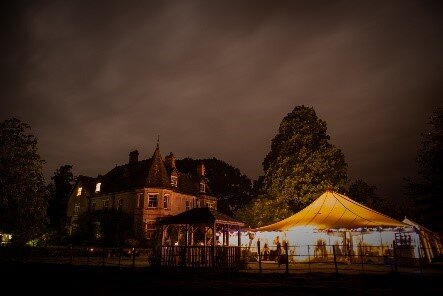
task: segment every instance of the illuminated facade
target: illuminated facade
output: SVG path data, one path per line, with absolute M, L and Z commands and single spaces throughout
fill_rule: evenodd
M 133 218 L 134 233 L 143 233 L 147 238 L 151 237 L 154 230 L 154 225 L 157 218 L 177 214 L 193 208 L 208 207 L 216 209 L 217 205 L 216 199 L 212 194 L 205 176 L 205 168 L 203 164 L 198 165 L 193 175 L 182 173 L 177 169 L 175 156 L 171 153 L 163 161 L 158 143 L 152 158 L 138 161 L 139 151 L 132 151 L 129 156 L 129 163 L 116 167 L 104 175 L 96 178 L 84 176 L 79 176 L 69 198 L 67 214 L 67 230 L 71 235 L 78 225 L 78 218 L 82 213 L 108 209 L 115 209 L 130 214 Z

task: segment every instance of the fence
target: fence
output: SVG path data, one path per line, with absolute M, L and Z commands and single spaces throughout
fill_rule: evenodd
M 423 273 L 426 266 L 424 263 L 424 258 L 415 258 L 415 250 L 413 246 L 398 246 L 394 244 L 392 248 L 385 246 L 358 246 L 357 251 L 344 245 L 325 245 L 327 244 L 318 245 L 269 246 L 265 247 L 261 246 L 259 241 L 256 246 L 252 246 L 248 248 L 242 248 L 241 255 L 242 269 L 246 270 L 262 272 L 278 272 L 293 273 L 320 272 L 343 273 L 373 273 L 400 272 Z M 419 257 L 422 250 L 418 249 Z
M 218 246 L 214 247 L 210 246 L 161 246 L 161 266 L 176 267 L 199 267 L 204 268 L 227 269 L 240 269 L 241 257 L 240 247 L 226 246 Z
M 277 246 L 260 246 L 260 241 L 256 244 L 249 247 L 219 246 L 162 246 L 158 252 L 161 252 L 160 265 L 164 267 L 189 268 L 232 269 L 248 272 L 271 273 L 308 273 L 312 272 L 335 273 L 381 273 L 385 272 L 422 273 L 430 271 L 424 261 L 416 258 L 414 249 L 395 245 L 391 248 L 386 246 L 359 246 L 356 251 L 340 245 L 282 245 L 279 251 Z M 9 246 L 0 246 L 0 262 L 26 262 L 102 266 L 141 267 L 149 267 L 154 253 L 151 249 L 125 248 L 68 247 L 64 246 L 50 247 L 26 247 L 20 248 Z M 420 258 L 423 250 L 418 249 Z
M 45 263 L 82 265 L 101 266 L 139 267 L 146 267 L 150 266 L 150 258 L 152 253 L 152 249 L 132 248 L 114 248 L 92 247 L 65 246 L 43 247 L 22 247 L 0 246 L 0 262 Z

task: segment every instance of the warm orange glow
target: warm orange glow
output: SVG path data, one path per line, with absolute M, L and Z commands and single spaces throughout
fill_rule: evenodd
M 326 229 L 338 229 L 342 228 L 349 229 L 354 229 L 364 227 L 404 227 L 408 225 L 373 210 L 363 205 L 356 202 L 348 197 L 331 191 L 327 191 L 305 208 L 292 216 L 279 222 L 256 229 L 258 231 L 284 231 L 302 227 L 308 227 L 321 230 Z

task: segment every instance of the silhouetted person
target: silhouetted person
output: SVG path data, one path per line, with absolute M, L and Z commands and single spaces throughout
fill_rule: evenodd
M 281 244 L 277 237 L 277 238 L 276 252 L 278 265 L 280 268 L 280 264 L 281 250 L 282 252 L 281 248 Z
M 266 242 L 264 245 L 263 252 L 263 260 L 265 261 L 269 260 L 269 255 L 270 251 L 268 246 Z

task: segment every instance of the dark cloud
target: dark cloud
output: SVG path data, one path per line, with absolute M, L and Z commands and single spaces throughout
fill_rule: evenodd
M 378 187 L 380 192 L 395 197 L 402 188 L 402 178 L 415 174 L 415 156 L 420 134 L 433 107 L 442 104 L 442 42 L 441 3 L 428 1 L 337 1 L 305 1 L 152 1 L 44 1 L 40 2 L 16 2 L 2 11 L 1 79 L 1 119 L 15 116 L 29 123 L 38 137 L 42 156 L 48 161 L 45 170 L 47 178 L 59 165 L 72 163 L 77 174 L 96 175 L 126 161 L 129 150 L 139 148 L 143 157 L 149 157 L 154 149 L 156 138 L 160 134 L 163 154 L 173 151 L 179 157 L 218 157 L 238 167 L 252 179 L 261 173 L 261 162 L 268 151 L 281 119 L 297 105 L 305 104 L 315 108 L 319 116 L 327 122 L 332 142 L 344 151 L 353 178 L 363 178 Z

